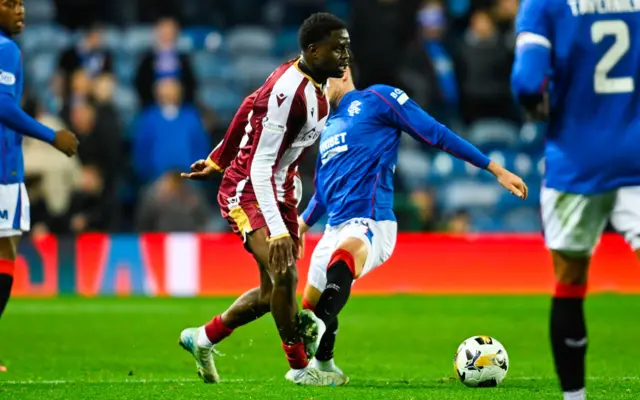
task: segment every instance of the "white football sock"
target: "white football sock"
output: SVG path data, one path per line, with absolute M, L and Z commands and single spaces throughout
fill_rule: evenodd
M 200 347 L 211 348 L 213 345 L 209 339 L 208 340 L 204 325 L 199 328 L 197 339 L 197 345 Z
M 579 390 L 570 392 L 564 392 L 564 400 L 586 400 L 586 395 L 585 390 L 584 388 Z

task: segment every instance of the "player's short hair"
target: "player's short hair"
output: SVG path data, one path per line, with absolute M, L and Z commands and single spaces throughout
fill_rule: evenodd
M 322 12 L 324 13 L 316 13 L 307 18 L 302 24 L 299 31 L 299 44 L 302 50 L 307 49 L 309 45 L 321 42 L 329 38 L 333 31 L 338 30 L 346 29 L 346 23 L 333 14 Z

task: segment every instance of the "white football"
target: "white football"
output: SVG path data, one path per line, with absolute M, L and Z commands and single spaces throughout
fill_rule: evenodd
M 465 340 L 457 349 L 454 359 L 454 369 L 461 382 L 467 386 L 472 387 L 494 387 L 502 383 L 507 374 L 509 367 L 509 360 L 507 352 L 503 345 L 494 338 L 487 336 L 474 336 Z

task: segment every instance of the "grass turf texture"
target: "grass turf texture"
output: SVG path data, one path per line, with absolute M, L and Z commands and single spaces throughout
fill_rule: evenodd
M 547 331 L 549 299 L 545 297 L 429 297 L 393 296 L 389 297 L 353 297 L 341 316 L 336 353 L 338 365 L 352 378 L 346 387 L 313 388 L 293 386 L 284 380 L 287 364 L 270 314 L 237 331 L 218 347 L 226 356 L 216 358 L 223 383 L 207 386 L 196 378 L 194 361 L 177 344 L 178 335 L 184 327 L 199 325 L 226 307 L 232 299 L 209 298 L 191 299 L 104 298 L 97 299 L 67 298 L 42 300 L 13 299 L 0 326 L 0 357 L 8 364 L 9 372 L 0 374 L 0 399 L 7 399 L 297 399 L 510 399 L 561 399 L 553 370 Z M 640 297 L 605 295 L 588 298 L 587 317 L 589 321 L 588 395 L 590 399 L 637 399 L 640 388 L 638 373 L 640 322 L 637 317 L 640 306 Z M 503 385 L 497 388 L 476 389 L 466 388 L 454 378 L 452 363 L 454 353 L 461 340 L 477 334 L 493 335 L 504 344 L 510 356 L 510 371 Z

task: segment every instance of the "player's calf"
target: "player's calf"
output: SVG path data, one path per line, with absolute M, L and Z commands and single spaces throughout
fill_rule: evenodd
M 552 251 L 557 282 L 552 302 L 550 326 L 552 346 L 556 370 L 564 395 L 565 400 L 581 400 L 585 398 L 584 390 L 585 386 L 585 359 L 587 348 L 587 335 L 583 307 L 584 300 L 586 293 L 586 272 L 590 260 L 584 256 L 572 257 L 564 253 Z

